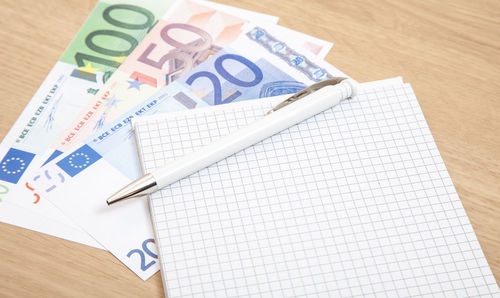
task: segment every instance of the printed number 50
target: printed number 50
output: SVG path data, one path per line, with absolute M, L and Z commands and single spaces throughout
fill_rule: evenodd
M 142 244 L 142 250 L 138 249 L 134 249 L 130 251 L 126 256 L 130 258 L 133 254 L 139 254 L 141 262 L 141 271 L 145 271 L 149 268 L 157 262 L 153 260 L 147 264 L 146 263 L 146 258 L 144 252 L 150 256 L 155 259 L 158 259 L 158 256 L 147 247 L 147 244 L 151 242 L 155 243 L 154 239 L 146 239 Z

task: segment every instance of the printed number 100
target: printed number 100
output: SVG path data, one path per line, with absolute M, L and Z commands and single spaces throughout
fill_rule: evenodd
M 96 30 L 87 35 L 85 42 L 86 46 L 91 50 L 106 56 L 113 57 L 128 56 L 134 49 L 138 45 L 138 41 L 132 36 L 126 33 L 114 30 Z M 139 30 L 148 29 L 154 24 L 154 15 L 144 8 L 132 5 L 122 4 L 112 5 L 103 11 L 103 19 L 109 24 L 120 28 L 132 30 Z M 121 39 L 125 41 L 129 44 L 129 48 L 125 50 L 108 49 L 96 44 L 93 39 L 98 36 L 109 36 Z M 135 24 L 123 22 L 112 17 L 111 12 L 114 10 L 126 10 L 141 14 L 146 17 L 146 21 L 141 24 Z M 116 68 L 121 64 L 117 61 L 105 59 L 100 57 L 77 52 L 75 55 L 75 59 L 79 67 L 85 66 L 84 60 Z

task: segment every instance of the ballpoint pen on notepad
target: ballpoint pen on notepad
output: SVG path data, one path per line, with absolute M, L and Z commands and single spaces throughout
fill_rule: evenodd
M 207 146 L 202 150 L 194 152 L 170 163 L 166 167 L 155 170 L 134 181 L 117 192 L 107 199 L 107 204 L 109 205 L 125 199 L 152 193 L 215 163 L 263 140 L 277 133 L 336 105 L 342 100 L 352 97 L 356 93 L 357 83 L 350 79 L 342 78 L 333 78 L 312 85 L 295 94 L 279 104 L 269 111 L 266 116 L 243 128 Z

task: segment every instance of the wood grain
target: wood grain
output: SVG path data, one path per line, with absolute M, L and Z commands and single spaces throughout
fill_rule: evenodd
M 220 2 L 279 16 L 280 24 L 336 43 L 333 50 L 328 56 L 327 60 L 360 82 L 402 75 L 405 81 L 411 82 L 440 151 L 497 281 L 500 281 L 500 104 L 498 97 L 500 89 L 500 2 L 495 0 L 401 1 L 396 0 L 364 1 L 306 1 L 293 0 L 283 1 L 264 0 L 256 1 L 245 0 L 237 1 L 221 0 Z M 32 296 L 146 296 L 161 297 L 163 292 L 159 273 L 144 283 L 109 253 L 42 234 L 0 223 L 0 294 L 9 297 Z M 96 0 L 0 0 L 0 100 L 1 104 L 0 137 L 3 138 L 94 6 Z

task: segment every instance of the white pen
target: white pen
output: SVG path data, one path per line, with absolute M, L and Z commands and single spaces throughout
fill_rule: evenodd
M 349 98 L 356 94 L 357 83 L 351 79 L 341 78 L 333 78 L 311 85 L 282 102 L 268 112 L 266 116 L 241 129 L 236 131 L 221 139 L 208 145 L 201 150 L 186 155 L 170 163 L 165 167 L 157 169 L 132 182 L 108 198 L 106 202 L 109 205 L 125 199 L 152 193 L 215 163 L 263 140 L 319 113 L 338 104 L 341 100 Z

